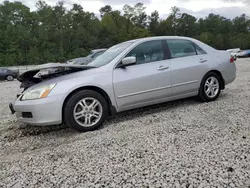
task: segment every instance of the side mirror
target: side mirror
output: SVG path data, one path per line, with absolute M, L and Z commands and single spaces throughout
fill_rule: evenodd
M 122 65 L 125 66 L 131 65 L 136 63 L 136 57 L 130 56 L 132 57 L 127 57 L 122 60 Z

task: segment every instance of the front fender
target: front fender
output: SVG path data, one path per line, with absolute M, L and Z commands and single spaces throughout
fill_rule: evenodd
M 55 87 L 49 95 L 53 96 L 54 95 L 63 95 L 64 100 L 73 92 L 81 88 L 91 87 L 95 87 L 100 89 L 104 91 L 108 96 L 110 100 L 111 104 L 117 108 L 117 106 L 114 94 L 112 82 L 112 75 L 108 73 L 99 73 L 101 74 L 96 74 L 89 76 L 79 76 L 68 79 L 62 80 L 64 81 L 59 81 Z M 65 101 L 62 101 L 62 107 L 64 102 Z

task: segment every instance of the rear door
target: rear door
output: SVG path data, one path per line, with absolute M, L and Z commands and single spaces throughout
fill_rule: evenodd
M 194 92 L 198 92 L 201 80 L 205 74 L 209 69 L 207 64 L 209 61 L 209 57 L 205 51 L 191 41 L 184 39 L 170 39 L 166 40 L 166 44 L 170 52 L 171 57 L 170 64 L 172 71 L 172 91 L 174 96 L 190 94 Z
M 137 46 L 126 55 L 126 57 L 132 56 L 136 57 L 136 64 L 129 66 L 125 68 L 115 68 L 113 75 L 113 81 L 117 104 L 120 111 L 148 105 L 157 103 L 167 98 L 171 95 L 171 71 L 169 62 L 163 49 L 163 44 L 161 40 L 155 40 L 142 43 Z

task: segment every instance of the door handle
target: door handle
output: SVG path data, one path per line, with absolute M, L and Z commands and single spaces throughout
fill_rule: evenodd
M 169 69 L 169 67 L 166 67 L 161 65 L 161 66 L 158 67 L 158 71 L 161 71 Z
M 204 59 L 200 59 L 199 62 L 200 63 L 204 63 L 208 61 Z

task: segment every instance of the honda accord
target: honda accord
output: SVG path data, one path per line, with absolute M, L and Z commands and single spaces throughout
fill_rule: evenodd
M 138 39 L 121 43 L 110 48 L 103 54 L 87 65 L 78 65 L 58 64 L 46 68 L 61 68 L 54 74 L 40 73 L 41 69 L 30 70 L 19 76 L 18 80 L 22 82 L 21 86 L 24 90 L 10 107 L 11 111 L 16 114 L 18 120 L 25 123 L 39 126 L 66 123 L 71 127 L 81 132 L 95 130 L 111 115 L 128 110 L 165 102 L 193 96 L 198 96 L 202 101 L 209 102 L 216 100 L 226 85 L 234 81 L 236 77 L 236 66 L 229 52 L 217 50 L 195 39 L 190 38 L 173 36 L 155 37 Z

